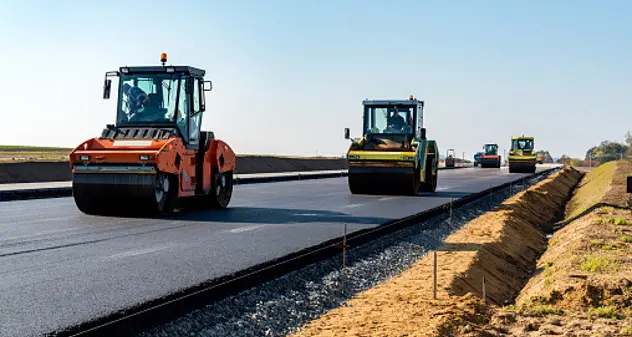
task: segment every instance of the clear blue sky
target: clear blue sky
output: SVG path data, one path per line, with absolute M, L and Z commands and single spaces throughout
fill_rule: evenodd
M 507 149 L 511 135 L 525 133 L 536 137 L 536 147 L 549 149 L 553 155 L 583 156 L 589 147 L 603 140 L 622 140 L 625 132 L 632 127 L 632 2 L 628 1 L 389 1 L 348 0 L 152 1 L 4 1 L 0 1 L 0 94 L 1 102 L 0 144 L 56 145 L 73 147 L 85 139 L 99 135 L 102 128 L 115 120 L 115 100 L 101 100 L 103 74 L 122 65 L 159 64 L 160 52 L 167 52 L 171 63 L 204 67 L 215 88 L 207 96 L 208 109 L 202 125 L 226 141 L 239 153 L 316 155 L 342 155 L 349 146 L 342 133 L 347 126 L 356 137 L 361 128 L 361 101 L 365 98 L 405 98 L 412 94 L 426 101 L 425 125 L 431 138 L 437 139 L 442 152 L 451 147 L 470 158 L 486 142 L 496 142 Z

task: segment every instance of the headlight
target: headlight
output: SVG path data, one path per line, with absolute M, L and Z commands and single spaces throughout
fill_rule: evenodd
M 80 160 L 84 161 L 88 161 L 89 160 L 89 156 L 87 155 L 81 155 L 80 158 Z
M 147 155 L 140 155 L 140 159 L 141 161 L 145 161 L 149 160 L 149 156 Z

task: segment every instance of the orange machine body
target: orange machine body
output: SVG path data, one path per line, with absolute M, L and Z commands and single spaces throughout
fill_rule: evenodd
M 81 170 L 82 173 L 121 173 L 154 174 L 158 171 L 178 175 L 178 197 L 187 197 L 196 195 L 197 182 L 202 181 L 202 189 L 206 195 L 211 189 L 211 179 L 213 171 L 221 173 L 234 170 L 236 163 L 236 156 L 230 146 L 220 139 L 210 139 L 208 149 L 202 157 L 201 170 L 197 168 L 199 158 L 197 149 L 187 149 L 180 138 L 173 136 L 167 139 L 143 139 L 135 140 L 127 139 L 119 140 L 105 139 L 97 137 L 85 141 L 72 151 L 70 158 L 70 166 L 74 173 L 82 167 L 93 167 L 93 170 Z M 201 173 L 203 176 L 202 180 L 197 176 Z M 135 167 L 140 169 L 134 171 Z M 151 168 L 146 170 L 140 168 Z

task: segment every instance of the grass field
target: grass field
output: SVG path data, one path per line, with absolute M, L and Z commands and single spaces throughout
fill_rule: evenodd
M 38 161 L 54 161 L 67 160 L 69 153 L 73 150 L 70 148 L 37 146 L 9 145 L 0 145 L 0 162 Z
M 0 151 L 5 152 L 58 152 L 63 151 L 70 152 L 73 148 L 50 147 L 34 146 L 10 145 L 0 145 Z
M 34 146 L 12 145 L 0 145 L 0 162 L 38 161 L 51 161 L 68 160 L 68 156 L 73 149 L 71 148 Z M 269 157 L 288 158 L 311 159 L 333 159 L 342 158 L 342 156 L 338 157 L 330 156 L 301 156 L 265 154 L 238 154 L 239 157 Z

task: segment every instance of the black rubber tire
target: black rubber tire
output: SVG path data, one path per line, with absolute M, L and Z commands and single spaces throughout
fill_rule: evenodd
M 177 178 L 175 175 L 159 172 L 156 178 L 156 192 L 162 189 L 162 192 L 166 192 L 160 200 L 157 199 L 159 198 L 156 194 L 156 202 L 153 209 L 148 210 L 150 214 L 159 216 L 168 215 L 172 213 L 178 200 L 178 183 Z M 166 182 L 167 185 L 162 186 L 168 186 L 167 191 L 160 187 L 161 182 Z
M 221 173 L 214 170 L 213 169 L 211 189 L 206 197 L 210 208 L 218 209 L 222 209 L 227 208 L 230 202 L 232 197 L 234 181 L 233 178 L 233 171 L 229 171 Z

